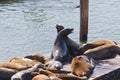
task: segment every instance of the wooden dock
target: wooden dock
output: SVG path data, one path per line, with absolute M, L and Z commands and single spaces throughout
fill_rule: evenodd
M 114 57 L 116 58 L 104 60 L 100 61 L 99 65 L 96 66 L 93 73 L 89 79 L 87 80 L 120 80 L 120 56 L 118 55 L 119 56 Z M 64 65 L 62 70 L 69 71 L 70 72 L 71 71 L 70 66 L 70 64 L 65 64 L 67 65 Z M 46 55 L 45 56 L 49 57 L 50 53 Z
M 102 60 L 99 66 L 98 64 L 94 70 L 94 73 L 93 74 L 90 78 L 89 80 L 120 80 L 120 56 L 117 56 L 116 58 L 103 61 Z M 89 15 L 88 17 L 89 13 L 89 0 L 80 0 L 80 40 L 79 38 L 80 43 L 84 43 L 87 42 L 88 28 L 88 19 Z M 70 67 L 65 68 L 67 69 Z
M 120 80 L 120 56 L 117 56 L 117 57 L 113 59 L 110 59 L 102 61 L 101 62 L 99 66 L 98 64 L 94 70 L 94 73 L 93 74 L 89 80 Z
M 91 76 L 88 80 L 120 80 L 120 56 L 115 57 L 117 58 L 105 60 L 100 62 L 100 64 L 96 66 L 96 68 L 94 70 L 93 74 Z M 64 66 L 63 69 L 64 70 L 68 70 L 69 72 L 70 68 L 70 64 L 68 64 Z

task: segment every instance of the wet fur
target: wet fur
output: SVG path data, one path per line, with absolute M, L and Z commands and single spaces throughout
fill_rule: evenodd
M 78 53 L 80 54 L 84 54 L 84 52 L 90 49 L 91 49 L 101 46 L 109 44 L 110 45 L 117 45 L 117 43 L 113 41 L 109 40 L 97 40 L 89 43 L 87 43 L 80 47 Z
M 93 72 L 94 67 L 95 69 L 95 65 L 92 59 L 87 57 L 88 56 L 81 55 L 83 56 L 80 56 L 74 57 L 71 63 L 71 72 L 76 75 L 80 77 L 87 76 L 88 79 Z
M 78 55 L 81 55 L 79 54 L 78 54 L 78 50 L 80 46 L 79 44 L 74 41 L 70 38 L 67 36 L 70 34 L 67 34 L 67 35 L 63 37 L 63 41 L 64 40 L 66 44 L 70 55 L 74 57 Z M 61 25 L 56 25 L 56 28 L 58 33 L 65 28 Z
M 54 46 L 52 51 L 51 58 L 57 61 L 59 61 L 63 63 L 64 65 L 64 62 L 70 62 L 72 58 L 70 54 L 69 53 L 68 48 L 66 44 L 66 43 L 63 38 L 67 35 L 70 34 L 73 29 L 66 28 L 68 29 L 64 29 L 62 30 L 58 33 L 54 43 Z

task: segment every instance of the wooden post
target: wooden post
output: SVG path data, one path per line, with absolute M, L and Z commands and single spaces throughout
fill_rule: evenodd
M 88 16 L 89 4 L 89 0 L 80 0 L 80 37 L 79 41 L 82 43 L 86 43 L 87 41 L 88 27 Z

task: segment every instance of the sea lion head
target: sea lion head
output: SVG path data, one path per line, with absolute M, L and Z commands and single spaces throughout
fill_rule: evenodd
M 55 26 L 57 30 L 57 33 L 61 31 L 61 30 L 65 28 L 61 25 L 56 24 L 58 25 Z
M 45 65 L 47 69 L 55 70 L 59 70 L 63 68 L 63 66 L 61 62 L 57 61 L 51 61 L 53 60 L 50 61 L 47 63 Z
M 66 37 L 70 34 L 74 32 L 72 31 L 75 29 L 71 28 L 67 28 L 62 30 L 58 33 L 61 34 L 62 37 Z
M 73 28 L 67 28 L 65 29 L 62 25 L 58 25 L 58 24 L 54 27 L 56 27 L 57 33 L 61 33 L 63 35 L 61 36 L 66 36 L 73 32 Z
M 71 65 L 71 69 L 72 73 L 80 77 L 81 77 L 85 76 L 90 77 L 90 76 L 92 73 L 95 66 L 92 58 L 89 58 L 83 55 L 84 56 L 77 56 L 74 58 L 73 59 Z

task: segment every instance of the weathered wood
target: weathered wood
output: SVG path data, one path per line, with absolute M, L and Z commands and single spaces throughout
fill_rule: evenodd
M 80 40 L 79 38 L 80 42 L 84 43 L 87 42 L 88 28 L 88 16 L 89 4 L 89 0 L 80 0 Z
M 95 69 L 93 74 L 92 75 L 89 80 L 120 80 L 120 56 L 116 56 L 116 58 L 105 60 L 101 61 L 99 66 L 98 64 Z
M 101 76 L 94 79 L 95 80 L 119 80 L 120 78 L 120 68 L 119 68 L 115 70 Z
M 89 79 L 87 80 L 120 80 L 120 56 L 116 56 L 116 57 L 112 59 L 108 59 L 106 60 L 100 61 L 99 65 L 96 66 L 93 73 Z M 64 65 L 62 70 L 65 71 L 71 72 L 71 64 L 68 64 Z M 49 57 L 50 56 L 50 52 L 49 54 L 43 55 Z M 74 76 L 72 73 L 69 73 L 69 75 L 73 75 Z

